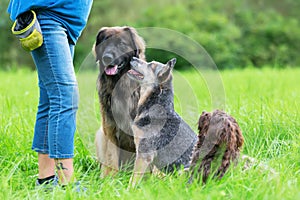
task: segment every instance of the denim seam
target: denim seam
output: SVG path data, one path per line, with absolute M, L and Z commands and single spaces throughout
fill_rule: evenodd
M 55 155 L 49 154 L 49 156 L 50 158 L 59 159 L 73 158 L 74 156 L 74 154 L 63 154 Z
M 49 150 L 49 140 L 47 140 L 48 134 L 48 120 L 47 118 L 46 123 L 45 133 L 44 136 L 43 149 L 46 149 L 46 140 L 48 144 L 48 152 Z
M 60 88 L 56 85 L 58 85 L 57 77 L 56 77 L 54 72 L 53 71 L 53 63 L 52 63 L 50 58 L 48 57 L 49 59 L 50 69 L 52 72 L 54 79 L 55 85 L 57 88 L 58 93 L 59 91 L 59 102 L 60 108 L 59 106 L 59 111 L 61 111 L 61 93 Z M 56 156 L 58 153 L 57 149 L 58 133 L 58 123 L 60 115 L 60 113 L 58 113 L 57 118 L 56 125 L 55 123 L 56 127 L 56 130 L 54 134 L 55 142 L 54 141 L 53 145 L 55 148 L 55 152 Z M 49 52 L 46 44 L 45 46 L 46 54 L 49 55 L 48 52 Z M 50 109 L 51 111 L 51 107 L 50 105 Z M 50 154 L 52 153 L 50 152 L 49 152 Z

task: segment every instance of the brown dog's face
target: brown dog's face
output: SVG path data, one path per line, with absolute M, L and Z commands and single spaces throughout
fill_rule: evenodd
M 159 84 L 165 82 L 170 76 L 172 70 L 176 62 L 176 58 L 174 58 L 169 61 L 165 64 L 163 64 L 159 62 L 153 61 L 148 63 L 140 59 L 133 57 L 130 63 L 132 69 L 128 71 L 127 74 L 131 79 L 136 81 L 140 83 L 141 84 L 150 84 L 154 83 Z
M 143 40 L 139 37 L 134 29 L 130 27 L 113 27 L 107 28 L 105 27 L 100 30 L 96 38 L 96 42 L 94 48 L 96 59 L 100 65 L 100 69 L 101 73 L 104 73 L 109 76 L 113 76 L 130 69 L 129 63 L 133 56 L 138 56 L 144 49 L 144 45 Z

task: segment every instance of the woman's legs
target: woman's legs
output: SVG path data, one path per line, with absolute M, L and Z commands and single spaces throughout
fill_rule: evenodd
M 54 159 L 50 159 L 49 156 L 49 154 L 46 154 L 38 153 L 38 164 L 39 172 L 38 177 L 39 179 L 43 179 L 54 175 L 55 173 L 55 164 Z
M 66 185 L 68 182 L 72 181 L 73 177 L 73 171 L 74 173 L 73 164 L 73 159 L 71 158 L 69 159 L 55 159 L 55 164 L 58 174 L 60 181 L 60 182 L 62 185 Z
M 41 13 L 38 12 L 37 16 L 40 23 L 44 39 L 43 46 L 31 52 L 37 69 L 39 80 L 40 96 L 33 142 L 32 149 L 38 152 L 39 166 L 39 178 L 44 178 L 53 175 L 55 167 L 57 167 L 59 176 L 63 185 L 69 182 L 73 173 L 73 163 L 74 139 L 74 135 L 76 127 L 76 112 L 78 108 L 78 89 L 73 64 L 73 53 L 74 45 L 70 44 L 68 38 L 66 31 L 62 24 L 55 20 L 45 12 Z

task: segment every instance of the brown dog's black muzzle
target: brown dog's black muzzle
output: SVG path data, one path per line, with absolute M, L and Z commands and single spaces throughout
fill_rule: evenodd
M 102 61 L 105 66 L 107 66 L 111 65 L 114 59 L 113 55 L 109 53 L 107 53 L 102 56 Z

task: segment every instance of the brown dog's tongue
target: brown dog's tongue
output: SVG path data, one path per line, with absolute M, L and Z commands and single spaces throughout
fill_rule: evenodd
M 117 73 L 118 65 L 114 65 L 113 67 L 110 66 L 105 69 L 105 73 L 108 75 L 115 75 Z

